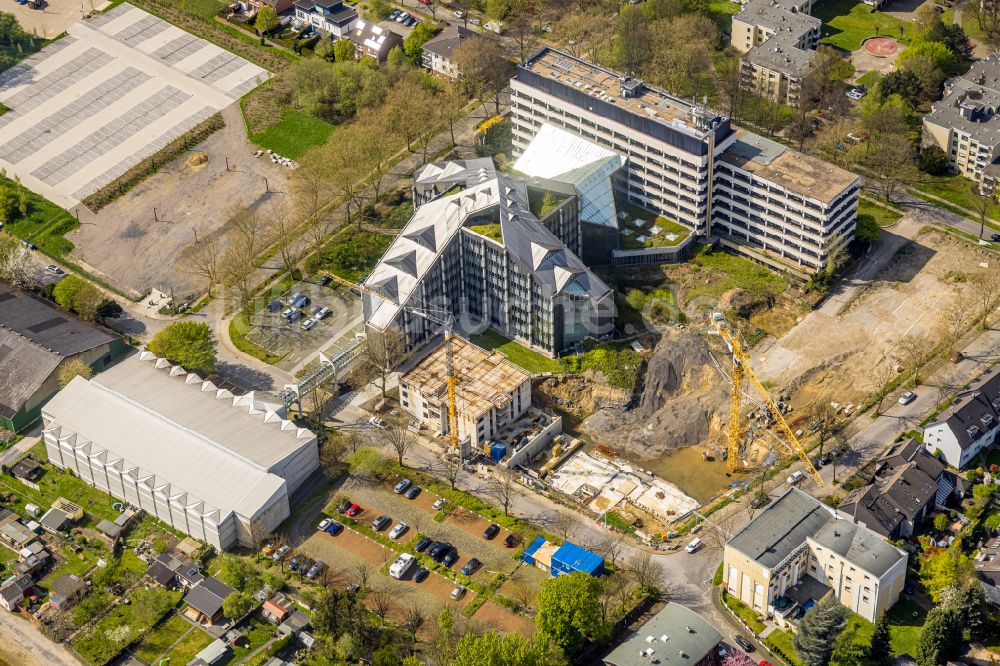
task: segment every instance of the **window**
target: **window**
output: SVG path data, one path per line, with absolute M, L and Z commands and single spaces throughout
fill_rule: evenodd
M 863 602 L 867 603 L 870 601 L 868 596 L 863 596 Z

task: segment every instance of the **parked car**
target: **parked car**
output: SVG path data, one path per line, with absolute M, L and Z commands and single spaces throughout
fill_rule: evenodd
M 344 526 L 340 522 L 332 521 L 328 527 L 326 528 L 326 532 L 333 536 L 335 536 L 344 530 Z
M 466 589 L 463 585 L 458 585 L 451 591 L 450 595 L 453 600 L 459 600 L 465 595 Z
M 57 266 L 52 264 L 46 266 L 46 270 L 51 273 L 58 275 L 63 274 L 62 269 Z
M 470 576 L 478 570 L 481 566 L 481 562 L 477 558 L 473 557 L 465 564 L 461 570 L 462 575 Z
M 423 536 L 425 537 L 421 537 L 415 546 L 415 550 L 418 552 L 423 552 L 431 545 L 432 541 L 429 537 Z
M 416 25 L 418 21 L 412 17 L 409 17 L 404 23 L 404 25 L 408 27 L 412 27 Z
M 393 491 L 396 494 L 401 494 L 411 485 L 411 481 L 407 478 L 402 479 L 394 486 Z
M 913 402 L 917 398 L 917 394 L 912 391 L 907 391 L 899 398 L 898 403 L 901 405 L 907 405 Z
M 279 561 L 283 559 L 290 549 L 289 545 L 282 545 L 273 553 L 272 558 L 275 561 Z
M 454 11 L 453 10 L 453 14 L 456 18 L 461 19 L 464 17 L 464 13 L 461 11 L 456 11 L 458 10 Z
M 800 482 L 804 477 L 803 472 L 799 471 L 795 471 L 786 478 L 786 482 L 790 485 L 794 485 Z
M 33 251 L 37 249 L 36 245 L 26 240 L 22 239 L 20 243 L 29 249 Z
M 421 582 L 428 577 L 429 573 L 429 569 L 425 567 L 421 567 L 414 573 L 413 580 L 416 582 Z
M 299 293 L 295 293 L 290 300 L 292 306 L 296 308 L 300 308 L 308 306 L 311 302 L 309 297 Z
M 693 553 L 697 551 L 700 547 L 702 543 L 700 539 L 696 537 L 690 542 L 685 546 L 685 552 L 689 553 Z
M 996 242 L 1000 242 L 1000 233 L 993 233 L 991 236 L 991 241 Z
M 351 504 L 351 505 L 345 513 L 348 517 L 354 517 L 361 513 L 363 509 L 359 505 L 355 504 Z
M 292 308 L 288 308 L 282 312 L 282 317 L 286 319 L 290 323 L 292 323 L 303 317 L 303 315 L 299 310 Z
M 457 561 L 459 557 L 458 551 L 453 546 L 445 553 L 441 560 L 441 562 L 444 566 L 449 567 Z
M 408 529 L 408 525 L 404 522 L 400 522 L 393 527 L 388 536 L 392 539 L 397 539 L 405 533 Z
M 320 575 L 326 567 L 326 565 L 322 560 L 317 560 L 309 569 L 306 575 L 307 579 L 314 579 Z
M 427 552 L 431 558 L 438 562 L 442 562 L 445 556 L 451 552 L 453 548 L 451 544 L 446 542 L 436 542 L 430 546 Z
M 300 562 L 298 556 L 294 556 L 290 561 L 288 565 L 289 570 L 294 572 L 298 569 Z
M 302 330 L 308 331 L 315 327 L 317 323 L 314 319 L 308 317 L 301 325 Z
M 329 519 L 324 519 L 318 524 L 317 529 L 319 531 L 325 531 L 332 521 Z
M 415 499 L 419 495 L 421 491 L 421 487 L 414 484 L 409 487 L 404 494 L 404 497 L 411 500 Z
M 314 313 L 314 318 L 318 320 L 323 320 L 331 314 L 331 310 L 325 306 L 318 309 L 318 311 Z
M 400 9 L 395 9 L 389 14 L 388 19 L 390 20 L 394 20 L 402 13 Z
M 445 506 L 446 502 L 445 498 L 440 498 L 434 502 L 432 506 L 433 510 L 441 510 Z
M 476 26 L 480 25 L 480 20 L 476 18 L 470 18 L 468 22 L 472 25 Z
M 361 588 L 359 584 L 353 583 L 346 588 L 346 592 L 350 594 L 355 594 L 360 591 Z
M 274 552 L 275 548 L 272 543 L 268 543 L 261 547 L 261 553 L 265 555 L 270 555 Z
M 754 647 L 751 642 L 741 635 L 734 636 L 734 641 L 746 652 L 750 652 L 754 651 Z
M 352 502 L 348 499 L 344 499 L 337 507 L 337 511 L 342 514 L 346 512 L 352 506 Z
M 369 419 L 368 423 L 374 427 L 381 429 L 387 429 L 388 424 L 385 420 L 377 416 L 373 416 Z
M 506 548 L 513 548 L 516 544 L 519 538 L 519 536 L 515 533 L 511 533 L 504 539 L 503 544 Z
M 327 286 L 332 282 L 332 278 L 331 277 L 327 275 L 323 275 L 320 279 L 320 284 L 323 286 Z
M 487 540 L 491 540 L 499 534 L 500 530 L 500 526 L 494 523 L 489 525 L 483 532 L 483 538 Z
M 387 525 L 391 523 L 391 519 L 387 516 L 383 515 L 380 515 L 372 521 L 372 526 L 375 531 L 380 531 L 386 527 Z

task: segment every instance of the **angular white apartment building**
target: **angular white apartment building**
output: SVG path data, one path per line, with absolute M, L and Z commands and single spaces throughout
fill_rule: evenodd
M 944 461 L 955 468 L 964 469 L 983 451 L 993 446 L 1000 431 L 1000 369 L 994 369 L 961 394 L 938 419 L 925 427 L 923 441 L 928 452 L 939 452 Z
M 779 269 L 810 273 L 821 269 L 837 246 L 852 241 L 860 179 L 851 173 L 748 133 L 734 130 L 726 117 L 628 77 L 551 48 L 544 48 L 519 66 L 511 82 L 514 154 L 520 157 L 547 123 L 563 129 L 625 157 L 625 165 L 614 178 L 618 197 L 684 225 L 704 240 L 716 236 L 725 244 Z M 791 165 L 814 177 L 795 178 L 788 170 Z M 822 179 L 824 188 L 815 188 Z
M 289 497 L 319 466 L 316 435 L 281 417 L 281 408 L 259 402 L 252 393 L 239 397 L 144 350 L 90 380 L 77 376 L 43 408 L 43 440 L 50 463 L 77 476 L 93 486 L 222 551 L 236 545 L 254 547 L 290 515 Z

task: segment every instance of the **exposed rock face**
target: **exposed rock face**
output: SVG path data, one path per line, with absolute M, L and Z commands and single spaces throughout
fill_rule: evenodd
M 728 411 L 728 386 L 716 367 L 705 340 L 695 333 L 684 332 L 665 335 L 657 345 L 647 367 L 644 388 L 637 407 L 630 412 L 613 409 L 601 409 L 585 420 L 579 427 L 601 444 L 633 453 L 643 458 L 654 458 L 668 450 L 700 444 L 713 445 L 723 426 L 720 417 Z

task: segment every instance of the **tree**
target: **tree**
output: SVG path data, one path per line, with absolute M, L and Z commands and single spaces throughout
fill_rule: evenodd
M 259 9 L 255 21 L 254 26 L 260 35 L 265 35 L 276 29 L 280 24 L 280 19 L 275 9 L 276 8 L 266 5 Z
M 387 64 L 394 67 L 401 67 L 410 63 L 402 47 L 398 46 L 394 46 L 389 52 L 386 59 Z
M 224 583 L 238 592 L 246 592 L 255 591 L 260 582 L 260 574 L 254 565 L 248 560 L 229 553 L 224 553 L 218 558 L 219 570 L 216 577 Z
M 720 40 L 718 30 L 714 22 L 706 16 L 695 14 L 688 14 L 655 22 L 652 27 L 651 51 L 644 66 L 643 73 L 648 80 L 678 95 L 695 96 L 712 88 L 712 83 L 709 78 L 712 55 Z
M 947 172 L 948 168 L 948 158 L 946 153 L 940 148 L 936 146 L 930 146 L 921 150 L 918 159 L 918 166 L 921 171 L 931 175 L 941 175 Z
M 453 52 L 453 59 L 462 75 L 461 82 L 470 97 L 494 100 L 496 113 L 500 113 L 501 93 L 509 84 L 513 64 L 505 57 L 501 45 L 495 40 L 483 37 L 476 37 L 462 42 Z
M 89 365 L 78 358 L 72 358 L 61 365 L 58 372 L 58 378 L 60 389 L 65 388 L 75 377 L 79 376 L 85 379 L 89 379 L 93 376 L 93 372 Z
M 543 581 L 536 601 L 538 610 L 535 619 L 536 626 L 542 637 L 550 639 L 567 654 L 571 655 L 578 651 L 586 641 L 603 640 L 610 633 L 610 628 L 601 621 L 601 607 L 600 603 L 601 581 L 581 571 Z
M 968 185 L 970 190 L 971 209 L 975 212 L 980 224 L 979 238 L 982 240 L 985 228 L 985 222 L 989 211 L 994 201 L 993 191 L 985 189 L 981 184 L 975 181 L 969 181 Z
M 77 293 L 87 285 L 83 279 L 76 275 L 68 275 L 58 282 L 53 289 L 53 297 L 58 305 L 64 310 L 71 311 L 75 311 L 75 302 Z
M 555 646 L 540 636 L 536 636 L 533 641 L 518 634 L 510 634 L 502 635 L 492 630 L 488 630 L 483 635 L 471 633 L 465 635 L 458 641 L 452 666 L 559 666 L 567 662 Z
M 340 38 L 334 42 L 333 52 L 335 60 L 338 62 L 354 62 L 356 55 L 356 48 L 354 44 L 350 39 L 344 38 Z
M 457 484 L 457 480 L 461 473 L 463 468 L 461 459 L 456 452 L 447 452 L 438 458 L 434 465 L 436 472 L 442 476 L 449 482 L 450 488 L 454 490 Z
M 435 35 L 435 29 L 428 22 L 421 21 L 403 41 L 403 49 L 408 59 L 415 64 L 419 64 L 421 58 L 423 45 Z
M 943 310 L 938 326 L 939 334 L 947 356 L 952 357 L 961 338 L 972 322 L 972 318 L 967 304 L 960 301 L 954 301 Z
M 403 466 L 403 460 L 405 455 L 416 442 L 415 438 L 403 421 L 394 420 L 389 422 L 386 428 L 381 432 L 382 438 L 387 445 L 395 451 L 399 467 Z
M 897 377 L 898 373 L 896 372 L 895 363 L 884 355 L 871 369 L 869 373 L 869 380 L 876 403 L 876 416 L 880 416 L 882 412 L 882 408 L 885 398 L 891 393 L 893 380 Z
M 822 456 L 825 443 L 828 437 L 837 428 L 837 412 L 830 403 L 824 401 L 814 408 L 812 414 L 812 419 L 810 426 L 814 428 L 818 439 L 818 455 Z
M 950 522 L 948 515 L 944 513 L 939 513 L 934 517 L 933 524 L 935 531 L 941 533 L 947 530 L 949 526 Z
M 972 282 L 973 290 L 979 306 L 978 325 L 981 330 L 987 330 L 987 319 L 1000 305 L 1000 275 L 995 270 L 977 275 Z
M 637 552 L 629 559 L 627 564 L 629 573 L 643 591 L 656 590 L 663 576 L 664 570 L 662 564 L 653 558 L 653 555 L 648 551 L 643 549 Z
M 630 75 L 636 75 L 648 59 L 652 40 L 649 22 L 641 7 L 636 5 L 626 4 L 619 12 L 616 29 L 615 57 L 619 69 Z
M 841 631 L 834 642 L 829 662 L 830 666 L 860 666 L 867 663 L 869 652 L 868 648 L 859 642 L 857 636 L 857 624 L 851 623 L 848 627 Z
M 886 96 L 897 94 L 907 101 L 911 104 L 915 104 L 921 92 L 921 87 L 920 80 L 913 72 L 905 70 L 897 70 L 887 74 L 879 81 L 878 88 L 879 95 Z
M 956 541 L 950 548 L 936 551 L 923 559 L 920 568 L 920 580 L 927 592 L 936 603 L 942 603 L 945 589 L 955 585 L 963 585 L 971 581 L 975 583 L 976 577 L 974 566 L 970 558 L 962 551 L 960 541 Z
M 402 362 L 405 357 L 405 342 L 402 333 L 394 329 L 387 329 L 381 332 L 369 331 L 357 359 L 355 367 L 352 373 L 352 383 L 359 387 L 372 383 L 376 383 L 380 390 L 383 399 L 387 398 L 387 386 L 388 376 L 397 365 Z
M 371 0 L 368 4 L 370 13 L 375 15 L 380 20 L 382 20 L 389 16 L 393 9 L 392 4 L 386 0 Z
M 798 632 L 793 639 L 793 643 L 801 662 L 806 666 L 827 666 L 833 650 L 835 638 L 844 630 L 847 623 L 848 611 L 833 594 L 825 597 L 809 610 L 801 620 Z
M 207 294 L 211 297 L 213 285 L 218 281 L 220 273 L 220 262 L 223 254 L 220 237 L 216 234 L 212 234 L 190 245 L 182 251 L 182 268 L 186 272 L 205 281 Z
M 855 232 L 855 239 L 861 242 L 872 243 L 877 242 L 881 235 L 881 229 L 878 224 L 872 216 L 867 214 L 862 214 L 857 216 Z
M 898 56 L 896 63 L 897 67 L 905 68 L 907 62 L 913 58 L 924 55 L 930 58 L 934 63 L 938 67 L 943 71 L 949 71 L 955 66 L 956 60 L 955 55 L 950 51 L 946 45 L 939 42 L 927 41 L 922 41 L 911 45 Z
M 970 580 L 966 579 L 943 590 L 941 596 L 941 606 L 950 610 L 957 616 L 959 625 L 970 632 L 970 635 L 974 638 L 980 637 L 987 626 L 988 615 L 987 608 L 987 601 L 982 587 L 976 579 Z
M 871 666 L 890 666 L 894 661 L 894 654 L 891 645 L 891 634 L 887 616 L 884 612 L 878 617 L 870 643 L 868 660 Z
M 156 334 L 147 346 L 148 350 L 170 362 L 181 366 L 189 371 L 210 374 L 214 372 L 216 364 L 217 344 L 210 327 L 205 323 L 189 321 L 179 321 L 169 325 Z
M 913 372 L 913 384 L 919 385 L 922 378 L 920 372 L 933 355 L 936 341 L 930 336 L 925 334 L 910 334 L 903 337 L 898 343 L 898 348 L 901 355 L 909 361 L 910 368 Z
M 960 652 L 962 640 L 962 628 L 957 616 L 954 612 L 949 609 L 938 607 L 931 610 L 927 616 L 918 638 L 916 659 L 920 666 L 938 666 L 946 663 Z
M 20 243 L 18 239 L 9 235 L 0 235 L 0 278 L 15 286 L 25 288 L 33 282 L 34 260 L 29 249 Z
M 903 132 L 889 131 L 871 134 L 867 143 L 854 146 L 853 153 L 855 161 L 872 172 L 873 179 L 877 182 L 880 195 L 888 201 L 892 201 L 897 188 L 902 183 L 914 180 L 916 176 L 915 159 L 915 148 L 909 136 Z
M 234 592 L 225 598 L 223 602 L 223 612 L 225 616 L 234 620 L 238 620 L 244 617 L 253 607 L 253 600 L 247 593 L 236 593 Z
M 493 470 L 488 479 L 488 483 L 491 495 L 497 500 L 503 510 L 505 515 L 509 515 L 510 506 L 518 492 L 516 477 L 515 473 L 505 467 L 499 466 Z
M 369 447 L 363 447 L 351 456 L 348 463 L 351 474 L 361 480 L 374 482 L 384 480 L 391 472 L 389 461 L 382 456 L 377 450 Z

